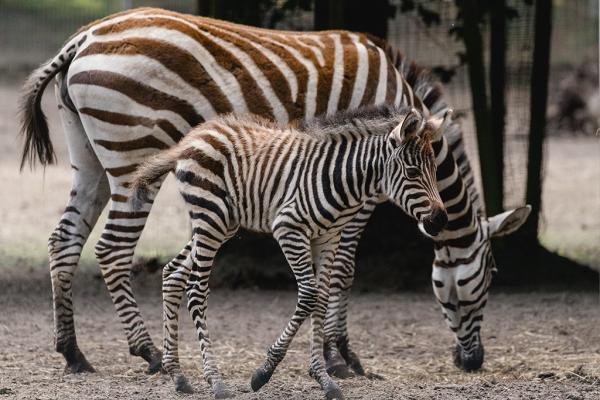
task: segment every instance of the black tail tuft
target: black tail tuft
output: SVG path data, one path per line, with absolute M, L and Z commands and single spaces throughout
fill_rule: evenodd
M 41 100 L 44 90 L 51 79 L 59 70 L 52 71 L 43 66 L 32 74 L 25 85 L 20 107 L 20 113 L 22 126 L 21 131 L 25 138 L 20 167 L 21 171 L 28 162 L 32 167 L 35 163 L 36 157 L 43 166 L 54 163 L 56 159 L 52 143 L 50 138 L 47 120 L 41 108 Z

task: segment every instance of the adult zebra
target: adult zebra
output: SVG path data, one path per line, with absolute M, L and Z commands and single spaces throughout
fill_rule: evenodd
M 153 344 L 141 318 L 129 281 L 133 253 L 151 207 L 148 203 L 142 211 L 134 212 L 128 201 L 128 183 L 137 164 L 156 151 L 172 146 L 193 126 L 220 113 L 251 111 L 281 122 L 379 103 L 408 104 L 426 112 L 427 107 L 442 116 L 447 107 L 440 100 L 440 91 L 416 68 L 395 56 L 388 58 L 385 51 L 363 35 L 339 31 L 316 33 L 276 32 L 154 9 L 137 9 L 107 17 L 80 29 L 54 58 L 33 72 L 27 84 L 23 105 L 23 130 L 26 134 L 23 161 L 39 159 L 42 164 L 52 163 L 54 156 L 47 126 L 40 105 L 41 95 L 52 77 L 57 77 L 56 94 L 73 170 L 73 189 L 63 216 L 48 242 L 53 293 L 56 349 L 66 357 L 68 371 L 94 371 L 77 346 L 73 320 L 72 281 L 82 248 L 110 196 L 111 201 L 107 224 L 95 249 L 104 278 L 126 332 L 131 353 L 147 360 L 152 371 L 160 368 L 160 353 Z M 332 280 L 334 305 L 331 310 L 342 310 L 328 319 L 330 338 L 327 353 L 331 366 L 341 365 L 337 345 L 345 359 L 360 373 L 360 365 L 347 345 L 345 330 L 345 303 L 352 280 L 356 242 L 375 204 L 369 203 L 343 234 Z M 460 168 L 448 169 L 453 163 L 446 145 L 436 144 L 441 188 L 454 188 L 441 192 L 452 211 L 451 220 L 475 220 L 477 196 L 457 125 L 452 125 L 448 137 Z M 488 258 L 472 258 L 468 264 L 461 264 L 461 260 L 468 260 L 474 245 L 465 244 L 457 250 L 441 241 L 436 256 L 448 266 L 444 290 L 452 292 L 455 271 L 489 270 Z M 453 304 L 459 321 L 462 309 L 456 298 L 437 296 L 447 304 Z M 455 239 L 473 236 L 453 222 L 456 229 L 449 234 Z M 456 213 L 468 205 L 469 214 Z
M 323 359 L 323 324 L 329 296 L 329 275 L 343 229 L 363 207 L 366 201 L 378 202 L 388 199 L 425 226 L 428 233 L 437 234 L 445 227 L 446 217 L 436 186 L 435 172 L 436 166 L 431 140 L 441 134 L 444 121 L 437 117 L 426 121 L 407 107 L 400 109 L 384 105 L 378 107 L 362 108 L 327 119 L 320 119 L 299 129 L 275 124 L 259 117 L 224 116 L 197 126 L 175 146 L 152 157 L 139 168 L 132 182 L 134 204 L 140 207 L 147 202 L 146 194 L 152 184 L 169 172 L 174 172 L 192 224 L 193 238 L 176 259 L 186 257 L 190 248 L 191 271 L 185 263 L 163 275 L 164 345 L 163 367 L 175 381 L 177 390 L 188 392 L 193 391 L 179 367 L 177 349 L 177 328 L 179 311 L 184 289 L 188 295 L 188 309 L 195 323 L 202 353 L 205 378 L 212 386 L 216 398 L 230 397 L 212 354 L 206 317 L 209 280 L 214 258 L 221 246 L 241 228 L 272 234 L 279 244 L 295 276 L 298 288 L 298 297 L 295 312 L 277 341 L 268 349 L 266 362 L 252 375 L 251 386 L 255 392 L 268 382 L 287 351 L 301 324 L 310 316 L 312 329 L 310 375 L 317 380 L 328 399 L 344 399 L 341 391 L 325 370 Z

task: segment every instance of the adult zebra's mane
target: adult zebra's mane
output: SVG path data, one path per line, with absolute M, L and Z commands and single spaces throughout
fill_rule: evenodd
M 407 59 L 402 53 L 384 40 L 371 35 L 367 35 L 371 41 L 385 50 L 388 56 L 407 81 L 416 96 L 415 103 L 419 100 L 425 105 L 432 115 L 443 116 L 447 110 L 451 108 L 442 98 L 443 93 L 440 84 L 428 70 Z M 452 153 L 468 193 L 473 208 L 478 215 L 485 215 L 485 211 L 481 202 L 481 197 L 474 179 L 473 171 L 467 155 L 461 125 L 454 119 L 443 132 Z
M 390 133 L 384 128 L 388 128 L 393 124 L 399 123 L 400 119 L 410 111 L 411 107 L 403 105 L 398 106 L 386 104 L 364 106 L 354 109 L 341 111 L 329 116 L 321 116 L 314 118 L 301 120 L 298 125 L 298 130 L 316 137 L 329 137 L 344 133 L 348 131 L 348 125 L 353 125 L 355 120 L 360 120 L 367 130 L 361 133 L 372 135 L 378 135 Z

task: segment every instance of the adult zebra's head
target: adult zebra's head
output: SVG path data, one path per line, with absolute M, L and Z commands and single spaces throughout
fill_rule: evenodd
M 432 140 L 441 134 L 442 128 L 449 116 L 449 112 L 444 118 L 435 118 L 425 119 L 414 109 L 407 113 L 401 123 L 392 130 L 387 139 L 388 153 L 383 174 L 383 194 L 390 200 L 419 222 L 429 235 L 435 235 L 443 229 L 447 222 L 447 215 L 436 186 L 436 164 L 435 156 L 432 146 Z
M 448 326 L 456 334 L 456 345 L 453 356 L 455 365 L 467 371 L 473 371 L 481 368 L 484 358 L 484 350 L 480 334 L 480 326 L 483 319 L 483 310 L 487 301 L 488 291 L 492 278 L 496 271 L 496 266 L 492 252 L 491 238 L 507 235 L 518 229 L 525 221 L 531 210 L 531 206 L 525 206 L 488 218 L 475 215 L 472 226 L 473 232 L 468 234 L 446 230 L 433 237 L 435 244 L 435 255 L 432 274 L 433 290 L 440 305 Z M 452 227 L 453 213 L 449 212 L 450 220 L 449 227 Z

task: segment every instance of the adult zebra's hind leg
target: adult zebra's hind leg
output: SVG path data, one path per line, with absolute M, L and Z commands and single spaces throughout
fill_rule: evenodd
M 129 200 L 129 174 L 118 175 L 118 169 L 107 168 L 111 192 L 111 200 L 108 219 L 100 238 L 95 247 L 95 253 L 99 263 L 104 280 L 120 320 L 125 330 L 128 342 L 130 354 L 141 357 L 149 363 L 147 373 L 154 373 L 159 371 L 161 367 L 162 353 L 155 346 L 146 328 L 131 287 L 131 274 L 134 251 L 148 217 L 152 203 L 147 203 L 138 211 L 134 211 Z M 151 200 L 155 197 L 163 180 L 159 180 L 152 188 L 153 192 L 149 194 Z
M 78 115 L 66 108 L 58 91 L 59 81 L 56 91 L 59 111 L 68 146 L 73 178 L 72 188 L 67 206 L 57 226 L 48 240 L 49 264 L 52 285 L 55 331 L 55 349 L 65 357 L 67 364 L 64 371 L 73 373 L 86 372 L 95 372 L 78 347 L 74 324 L 74 309 L 72 297 L 72 283 L 74 274 L 78 265 L 82 249 L 98 217 L 105 206 L 109 196 L 109 187 L 104 170 L 91 148 Z
M 374 202 L 368 202 L 349 224 L 343 230 L 331 273 L 330 284 L 330 294 L 325 323 L 325 339 L 324 352 L 327 370 L 330 375 L 341 378 L 347 378 L 353 375 L 349 368 L 357 375 L 366 375 L 359 358 L 350 347 L 347 326 L 347 309 L 351 287 L 353 283 L 356 258 L 356 252 L 360 238 L 376 205 Z

